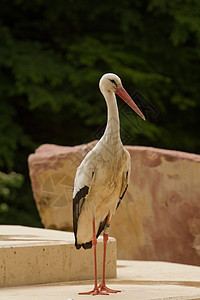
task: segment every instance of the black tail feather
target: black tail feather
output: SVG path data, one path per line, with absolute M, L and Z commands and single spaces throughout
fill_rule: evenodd
M 92 248 L 92 241 L 89 242 L 80 244 L 79 245 L 76 241 L 75 246 L 77 250 L 78 248 L 78 250 L 82 247 L 86 250 Z
M 92 248 L 92 240 L 88 242 L 80 244 L 78 244 L 76 238 L 75 241 L 75 246 L 77 250 L 78 248 L 78 250 L 82 247 L 86 250 Z M 105 219 L 104 218 L 103 222 L 100 222 L 98 231 L 96 237 L 97 239 L 103 230 L 104 230 L 108 215 L 107 215 Z

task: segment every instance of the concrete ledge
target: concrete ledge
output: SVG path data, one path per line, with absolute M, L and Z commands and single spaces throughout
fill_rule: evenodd
M 163 262 L 141 261 L 117 261 L 118 270 L 118 275 L 117 279 L 111 279 L 107 280 L 107 283 L 110 288 L 121 290 L 121 293 L 115 294 L 111 294 L 108 296 L 100 296 L 100 299 L 104 299 L 141 300 L 183 300 L 200 299 L 200 267 Z M 46 300 L 76 300 L 81 299 L 85 300 L 94 298 L 90 295 L 79 296 L 77 292 L 82 292 L 90 290 L 93 288 L 94 280 L 91 281 L 67 282 L 52 284 L 36 285 L 20 287 L 9 287 L 1 289 L 0 294 L 0 299 L 13 300 L 25 300 L 29 299 Z
M 94 275 L 93 262 L 93 250 L 83 250 L 85 249 L 75 250 L 74 243 L 73 233 L 63 232 L 59 231 L 19 226 L 0 226 L 0 287 L 26 285 L 46 283 L 61 282 L 93 279 Z M 106 277 L 109 278 L 116 278 L 116 242 L 114 238 L 110 238 L 108 242 L 107 253 L 107 264 L 110 268 L 107 268 Z M 97 249 L 97 255 L 98 277 L 101 278 L 102 272 L 102 264 L 103 242 L 101 236 L 98 240 Z

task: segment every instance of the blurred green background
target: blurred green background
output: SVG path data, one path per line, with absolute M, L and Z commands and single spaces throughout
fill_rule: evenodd
M 88 142 L 100 137 L 106 120 L 106 109 L 104 100 L 98 88 L 98 80 L 105 72 L 114 72 L 120 76 L 127 91 L 134 97 L 135 92 L 139 94 L 139 105 L 147 116 L 148 122 L 143 122 L 130 109 L 123 106 L 122 101 L 118 100 L 120 111 L 122 140 L 125 144 L 142 145 L 199 153 L 200 149 L 199 127 L 200 63 L 200 0 L 183 1 L 151 0 L 147 1 L 115 0 L 98 1 L 80 0 L 37 0 L 33 1 L 19 0 L 0 0 L 0 148 L 0 224 L 21 224 L 42 227 L 34 202 L 28 173 L 27 158 L 42 143 L 53 143 L 63 145 L 74 145 Z

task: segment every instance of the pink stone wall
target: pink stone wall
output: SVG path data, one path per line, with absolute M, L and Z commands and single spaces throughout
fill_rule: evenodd
M 111 222 L 111 235 L 117 239 L 118 259 L 158 260 L 200 265 L 200 156 L 182 152 L 144 147 L 127 146 L 126 149 L 130 152 L 132 160 L 132 172 L 130 185 L 124 199 Z M 76 169 L 86 154 L 96 143 L 95 141 L 89 144 L 72 147 L 65 147 L 53 145 L 44 145 L 38 148 L 35 153 L 29 156 L 29 164 L 30 174 L 34 196 L 41 219 L 46 228 L 52 228 L 72 230 L 72 198 L 73 182 Z

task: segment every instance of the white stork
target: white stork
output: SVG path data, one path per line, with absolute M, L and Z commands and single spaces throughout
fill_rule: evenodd
M 110 73 L 106 73 L 100 80 L 99 84 L 100 90 L 106 100 L 107 108 L 107 125 L 103 136 L 96 145 L 86 156 L 78 168 L 76 173 L 74 185 L 73 198 L 73 223 L 75 238 L 75 245 L 77 249 L 83 248 L 86 249 L 93 247 L 94 251 L 95 283 L 93 291 L 82 293 L 79 294 L 105 294 L 119 292 L 108 288 L 105 286 L 105 268 L 106 248 L 111 218 L 118 207 L 127 189 L 129 182 L 131 165 L 130 154 L 124 147 L 120 138 L 120 128 L 118 110 L 115 94 L 121 97 L 144 121 L 145 117 L 123 87 L 120 79 L 117 75 Z M 102 283 L 97 287 L 96 243 L 98 237 L 104 229 L 103 239 L 104 243 L 103 270 Z

